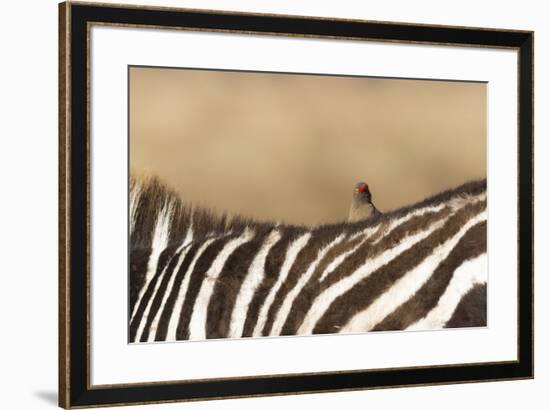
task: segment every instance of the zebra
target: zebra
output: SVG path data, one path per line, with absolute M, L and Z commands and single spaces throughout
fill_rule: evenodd
M 486 180 L 473 181 L 402 208 L 354 223 L 346 222 L 310 227 L 258 221 L 237 216 L 219 215 L 209 209 L 188 205 L 177 194 L 156 178 L 131 178 L 129 193 L 129 343 L 271 336 L 281 336 L 404 330 L 431 330 L 456 327 L 486 327 L 487 269 L 486 238 Z

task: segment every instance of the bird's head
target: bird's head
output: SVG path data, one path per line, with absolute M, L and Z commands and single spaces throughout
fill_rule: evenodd
M 370 192 L 368 184 L 364 182 L 360 182 L 356 184 L 355 183 L 354 192 L 354 197 L 370 201 L 371 199 L 371 192 Z

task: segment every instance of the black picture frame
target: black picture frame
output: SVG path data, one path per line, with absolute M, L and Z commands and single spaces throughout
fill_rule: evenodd
M 533 377 L 533 134 L 533 52 L 534 32 L 525 31 L 425 25 L 225 12 L 65 2 L 59 5 L 59 254 L 59 404 L 64 408 L 193 400 L 342 391 L 360 389 L 522 379 Z M 514 49 L 518 51 L 518 273 L 518 361 L 357 371 L 346 371 L 174 382 L 121 385 L 96 388 L 90 385 L 89 316 L 89 282 L 90 180 L 88 64 L 89 59 L 88 26 L 90 22 L 117 25 L 147 26 L 311 37 L 468 46 Z

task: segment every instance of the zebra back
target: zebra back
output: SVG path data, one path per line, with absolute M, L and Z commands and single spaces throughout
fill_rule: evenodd
M 312 228 L 299 226 L 259 222 L 236 216 L 218 215 L 206 209 L 191 206 L 156 179 L 138 180 L 132 179 L 130 190 L 130 341 L 154 341 L 278 335 L 300 335 L 381 330 L 424 329 L 485 325 L 486 271 L 486 184 L 484 180 L 469 183 L 426 199 L 418 203 L 360 222 L 329 224 Z

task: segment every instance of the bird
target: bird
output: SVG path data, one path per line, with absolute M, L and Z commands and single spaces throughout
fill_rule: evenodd
M 375 206 L 372 200 L 372 195 L 366 182 L 360 182 L 355 185 L 348 217 L 348 222 L 355 222 L 367 219 L 382 214 Z

